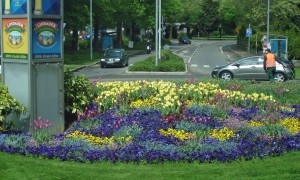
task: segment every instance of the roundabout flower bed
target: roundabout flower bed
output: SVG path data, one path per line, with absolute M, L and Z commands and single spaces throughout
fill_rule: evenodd
M 246 92 L 246 88 L 234 83 L 224 86 L 208 82 L 197 82 L 192 80 L 174 82 L 168 81 L 98 82 L 93 85 L 93 91 L 95 96 L 91 101 L 90 107 L 85 108 L 84 113 L 79 115 L 77 120 L 68 130 L 61 134 L 51 136 L 41 132 L 32 134 L 12 133 L 4 132 L 0 133 L 0 151 L 47 158 L 55 158 L 80 162 L 97 162 L 101 161 L 120 162 L 159 163 L 170 161 L 197 162 L 211 162 L 215 161 L 226 162 L 243 159 L 247 160 L 278 155 L 292 151 L 300 151 L 300 104 L 288 102 L 284 96 L 288 96 L 286 87 L 280 87 L 271 93 Z M 48 121 L 44 121 L 40 118 L 36 124 L 42 129 L 50 128 Z

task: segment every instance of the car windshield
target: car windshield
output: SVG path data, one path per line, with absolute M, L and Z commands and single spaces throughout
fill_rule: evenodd
M 109 50 L 105 52 L 104 56 L 111 56 L 109 57 L 113 56 L 113 57 L 117 56 L 121 56 L 122 55 L 121 51 L 111 50 Z

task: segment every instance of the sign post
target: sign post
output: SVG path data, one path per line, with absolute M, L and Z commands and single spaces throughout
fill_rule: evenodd
M 16 129 L 25 132 L 32 132 L 34 129 L 33 125 L 35 120 L 41 119 L 45 122 L 47 120 L 53 125 L 46 130 L 52 133 L 59 133 L 64 131 L 64 85 L 63 50 L 63 0 L 0 0 L 1 14 L 1 30 L 2 80 L 2 84 L 7 86 L 10 94 L 26 107 L 26 113 L 19 116 L 11 114 L 7 117 L 6 121 L 13 121 Z
M 248 37 L 248 52 L 250 52 L 250 38 L 252 35 L 252 28 L 251 30 L 250 25 L 249 23 L 249 28 L 246 29 L 246 37 Z

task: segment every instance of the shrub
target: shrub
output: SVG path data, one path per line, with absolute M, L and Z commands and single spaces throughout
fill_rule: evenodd
M 161 58 L 158 62 L 158 64 L 156 67 L 155 58 L 156 57 L 152 56 L 143 61 L 138 62 L 134 64 L 135 65 L 129 67 L 129 71 L 141 71 L 160 72 L 176 72 L 185 71 L 185 64 L 182 58 L 173 53 L 172 51 L 168 50 L 162 50 L 161 53 Z
M 129 67 L 129 71 L 145 71 L 152 72 L 157 71 L 157 67 L 155 65 L 155 61 L 153 56 L 151 57 L 150 57 L 143 61 L 140 61 L 136 63 L 132 66 Z
M 18 102 L 14 97 L 10 95 L 8 91 L 8 87 L 4 85 L 0 84 L 0 130 L 3 128 L 1 128 L 5 123 L 5 119 L 9 114 L 13 112 L 17 114 L 20 114 L 25 111 L 25 107 Z
M 161 53 L 161 58 L 162 62 L 164 60 L 171 60 L 172 58 L 176 58 L 177 60 L 177 56 L 172 56 L 172 51 L 170 50 L 162 50 Z
M 66 121 L 71 120 L 68 118 L 75 118 L 77 114 L 82 113 L 85 108 L 89 105 L 89 100 L 92 96 L 92 92 L 91 87 L 87 78 L 86 79 L 83 75 L 77 76 L 75 76 L 72 72 L 68 71 L 66 73 L 65 71 L 64 83 L 65 93 L 64 91 L 65 99 L 65 109 Z
M 84 50 L 89 48 L 89 40 L 85 39 L 83 40 L 79 40 L 79 48 Z
M 182 61 L 174 60 L 170 61 L 164 61 L 166 62 L 162 61 L 158 66 L 158 71 L 163 72 L 176 72 L 185 71 L 185 66 Z

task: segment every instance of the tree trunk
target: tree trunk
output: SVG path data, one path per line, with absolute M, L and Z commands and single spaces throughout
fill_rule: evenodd
M 117 39 L 116 46 L 117 48 L 121 48 L 122 46 L 122 22 L 118 22 L 117 25 Z
M 171 22 L 170 26 L 170 30 L 169 39 L 171 40 L 172 39 L 173 31 L 173 24 Z
M 130 37 L 131 41 L 135 41 L 136 31 L 136 26 L 135 22 L 132 22 L 131 25 L 130 35 L 131 39 Z
M 72 39 L 71 50 L 72 51 L 78 51 L 78 30 L 75 26 L 73 29 Z

